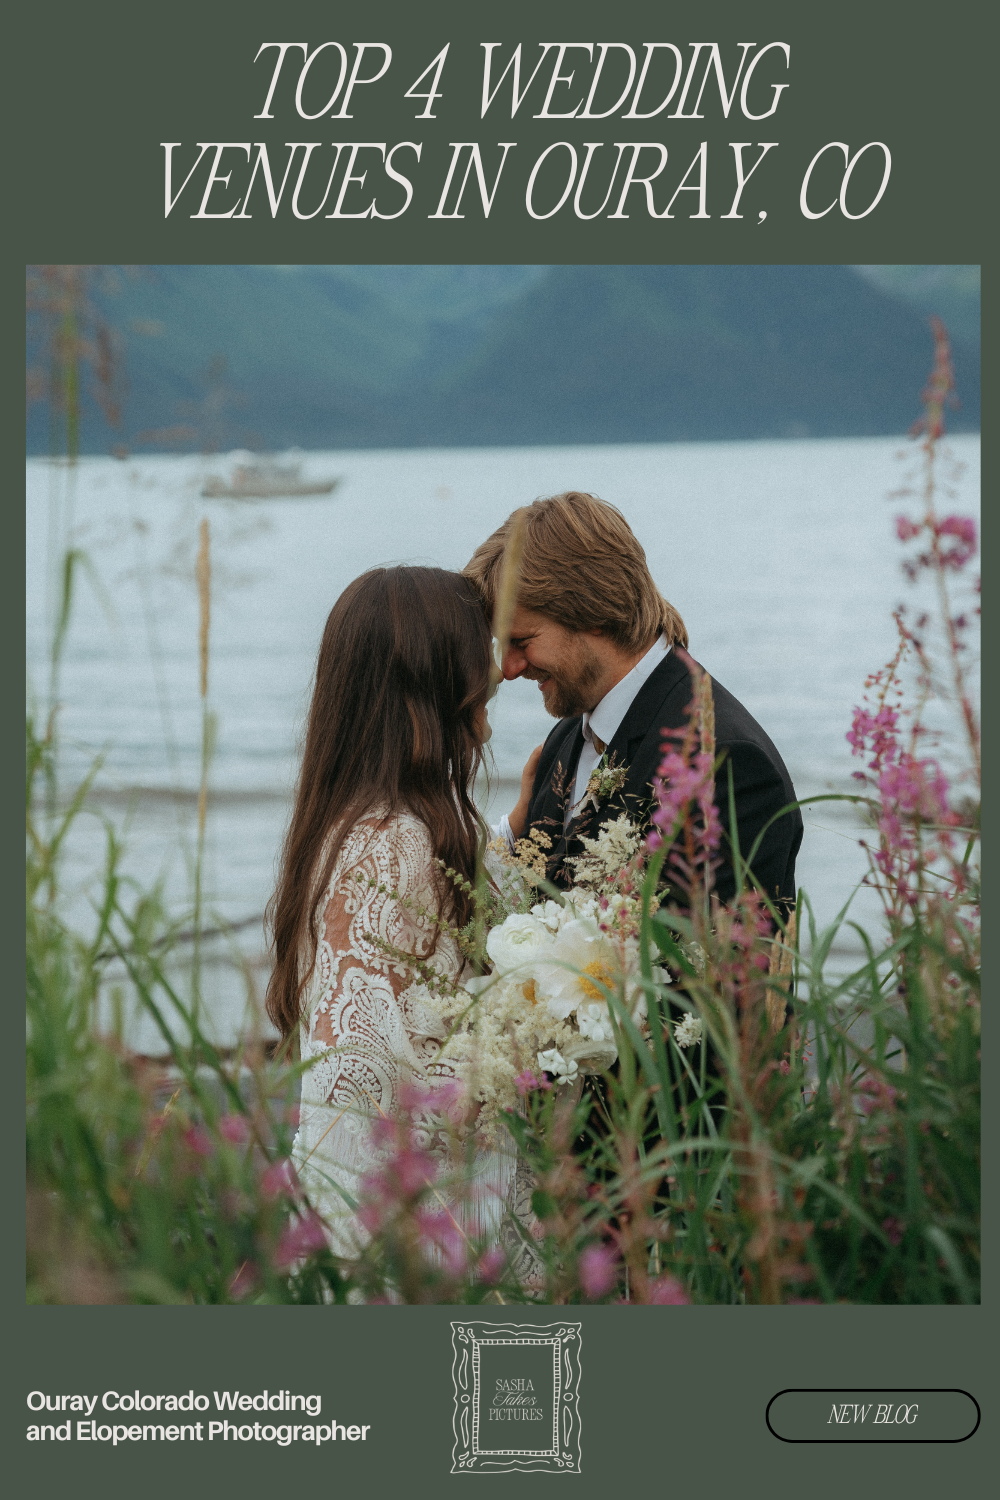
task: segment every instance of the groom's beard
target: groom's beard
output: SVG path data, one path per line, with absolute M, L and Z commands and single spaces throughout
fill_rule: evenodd
M 593 690 L 601 675 L 601 662 L 595 653 L 583 648 L 575 662 L 549 671 L 548 680 L 542 683 L 543 700 L 546 711 L 557 719 L 576 716 L 597 706 Z

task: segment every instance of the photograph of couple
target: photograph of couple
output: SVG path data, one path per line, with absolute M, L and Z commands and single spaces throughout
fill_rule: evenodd
M 402 1091 L 419 1078 L 429 1093 L 415 1106 L 415 1129 L 432 1137 L 436 1082 L 477 1111 L 481 1065 L 472 1033 L 466 1075 L 448 1059 L 447 1013 L 459 1011 L 462 979 L 490 966 L 513 975 L 538 1010 L 546 977 L 558 995 L 530 1025 L 531 1046 L 512 1049 L 508 1065 L 521 1095 L 566 1084 L 579 1097 L 585 1057 L 607 1066 L 614 1049 L 613 995 L 639 978 L 628 970 L 640 923 L 614 896 L 636 903 L 640 850 L 661 818 L 654 795 L 667 733 L 685 730 L 699 668 L 688 655 L 684 623 L 654 585 L 641 547 L 617 510 L 594 496 L 573 492 L 533 502 L 482 544 L 461 574 L 426 568 L 389 568 L 368 573 L 344 590 L 325 627 L 297 796 L 274 904 L 275 966 L 269 990 L 269 1013 L 286 1035 L 303 1029 L 302 1055 L 316 1061 L 304 1077 L 302 1124 L 296 1147 L 310 1195 L 346 1255 L 357 1254 L 357 1216 L 344 1206 L 381 1167 L 366 1117 L 398 1118 Z M 731 694 L 713 682 L 711 700 L 719 767 L 702 777 L 709 829 L 721 829 L 732 786 L 739 848 L 756 851 L 746 874 L 786 916 L 795 906 L 794 864 L 803 829 L 788 772 L 769 737 Z M 512 872 L 527 847 L 531 873 L 567 894 L 565 906 L 543 902 L 531 876 L 500 877 L 489 894 L 514 964 L 487 932 L 482 954 L 461 937 L 476 922 L 473 901 L 483 828 L 473 800 L 476 772 L 490 729 L 486 710 L 493 683 L 492 622 L 504 679 L 534 681 L 557 725 L 524 765 L 519 802 L 502 819 L 495 837 Z M 475 1232 L 501 1220 L 497 1173 L 517 1183 L 514 1158 L 495 1151 L 482 1170 Z M 582 963 L 578 974 L 537 953 L 546 925 L 568 918 L 578 928 Z M 713 880 L 719 901 L 733 901 L 738 879 L 730 847 Z M 512 609 L 502 627 L 501 577 L 514 538 L 520 563 L 509 584 Z M 448 997 L 446 1012 L 428 1015 L 425 964 Z M 572 1032 L 565 1051 L 546 1047 L 556 1017 Z
M 29 267 L 29 1300 L 52 1303 L 571 1304 L 971 1303 L 979 1300 L 977 280 L 971 267 L 60 267 Z

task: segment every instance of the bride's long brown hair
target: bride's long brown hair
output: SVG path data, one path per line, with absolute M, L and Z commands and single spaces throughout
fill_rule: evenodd
M 481 760 L 480 722 L 490 690 L 491 634 L 475 589 L 462 575 L 435 568 L 400 566 L 374 569 L 349 584 L 330 612 L 320 648 L 301 768 L 290 825 L 283 848 L 278 885 L 268 908 L 274 965 L 267 992 L 267 1013 L 285 1036 L 294 1030 L 300 1020 L 302 995 L 313 964 L 300 958 L 316 952 L 319 904 L 344 841 L 355 821 L 379 808 L 390 814 L 408 810 L 426 825 L 436 858 L 472 880 L 483 826 L 470 794 Z M 470 916 L 470 898 L 444 878 L 439 883 L 440 914 L 462 926 Z

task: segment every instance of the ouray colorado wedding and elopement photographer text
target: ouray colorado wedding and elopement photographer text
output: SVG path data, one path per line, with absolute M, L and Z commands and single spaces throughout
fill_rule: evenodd
M 319 1418 L 322 1410 L 321 1395 L 265 1390 L 253 1394 L 236 1391 L 213 1391 L 211 1398 L 204 1393 L 156 1394 L 108 1390 L 102 1394 L 50 1394 L 36 1389 L 27 1395 L 27 1409 L 42 1419 L 27 1426 L 27 1441 L 89 1441 L 109 1443 L 145 1442 L 264 1441 L 287 1447 L 294 1442 L 321 1444 L 332 1441 L 367 1441 L 372 1425 L 343 1422 L 302 1422 L 301 1417 Z M 235 1414 L 283 1413 L 300 1418 L 299 1422 L 252 1421 L 198 1420 L 196 1414 L 212 1411 Z M 164 1414 L 190 1414 L 190 1421 L 163 1422 Z M 104 1413 L 112 1414 L 112 1421 L 101 1421 Z M 126 1413 L 132 1420 L 115 1421 Z

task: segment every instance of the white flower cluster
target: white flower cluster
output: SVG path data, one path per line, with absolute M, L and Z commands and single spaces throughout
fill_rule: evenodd
M 702 1040 L 703 1030 L 702 1020 L 689 1013 L 680 1021 L 674 1023 L 674 1036 L 678 1047 L 683 1048 L 698 1044 Z
M 520 1073 L 540 1067 L 548 1072 L 546 1064 L 537 1061 L 540 1052 L 555 1051 L 564 1063 L 576 1033 L 571 1024 L 553 1018 L 538 998 L 534 984 L 515 976 L 491 976 L 467 980 L 457 995 L 422 992 L 421 1000 L 444 1017 L 449 1034 L 442 1050 L 442 1057 L 465 1082 L 470 1097 L 480 1105 L 477 1129 L 487 1141 L 496 1134 L 501 1111 L 516 1109 L 520 1101 L 516 1080 Z M 556 1069 L 560 1081 L 568 1081 L 579 1064 L 575 1064 L 571 1075 L 565 1066 Z
M 538 1067 L 562 1086 L 584 1073 L 605 1071 L 617 1058 L 609 996 L 626 1004 L 635 1023 L 645 1024 L 646 1007 L 636 939 L 605 928 L 610 902 L 574 891 L 563 904 L 550 900 L 535 905 L 529 913 L 513 914 L 487 934 L 486 951 L 495 968 L 492 976 L 466 981 L 467 1013 L 460 1021 L 455 996 L 428 997 L 454 1028 L 444 1050 L 481 1104 L 480 1125 L 488 1136 L 502 1110 L 517 1107 L 517 1074 Z M 654 978 L 668 983 L 667 974 L 655 969 Z
M 609 1015 L 607 1009 L 599 1004 L 590 1003 L 577 1006 L 577 1024 L 581 1036 L 597 1042 L 613 1042 L 614 1036 Z
M 617 879 L 638 852 L 641 844 L 641 833 L 623 812 L 616 820 L 605 823 L 594 838 L 580 837 L 586 853 L 574 858 L 566 859 L 566 863 L 574 867 L 575 880 L 578 885 L 601 889 Z
M 639 958 L 642 877 L 640 832 L 624 814 L 600 829 L 595 839 L 583 838 L 584 854 L 573 860 L 576 884 L 564 899 L 532 903 L 535 868 L 527 854 L 540 855 L 542 869 L 548 837 L 533 832 L 534 845 L 526 854 L 522 839 L 514 856 L 497 841 L 486 854 L 496 896 L 489 909 L 493 923 L 485 944 L 493 974 L 467 980 L 457 992 L 416 984 L 407 1002 L 434 1011 L 426 1034 L 445 1038 L 440 1059 L 451 1065 L 479 1105 L 477 1128 L 487 1139 L 496 1132 L 501 1111 L 518 1108 L 520 1093 L 540 1069 L 561 1086 L 611 1067 L 617 1057 L 614 1019 L 609 1001 L 626 1006 L 634 1023 L 645 1029 L 646 1003 Z M 662 984 L 670 983 L 666 971 L 654 968 L 652 977 Z
M 514 914 L 487 935 L 486 950 L 498 976 L 517 976 L 522 984 L 530 982 L 552 1018 L 562 1021 L 577 1013 L 581 1005 L 588 1006 L 587 1016 L 596 1021 L 595 1009 L 607 1017 L 609 994 L 623 997 L 636 1018 L 645 1015 L 645 996 L 641 988 L 637 941 L 611 929 L 611 917 L 628 898 L 611 896 L 604 907 L 595 896 L 573 892 L 563 905 L 551 900 L 533 907 L 530 914 Z
M 556 1047 L 537 1054 L 537 1062 L 540 1069 L 552 1075 L 558 1085 L 570 1083 L 576 1078 L 578 1071 L 578 1063 L 574 1060 L 566 1061 Z

